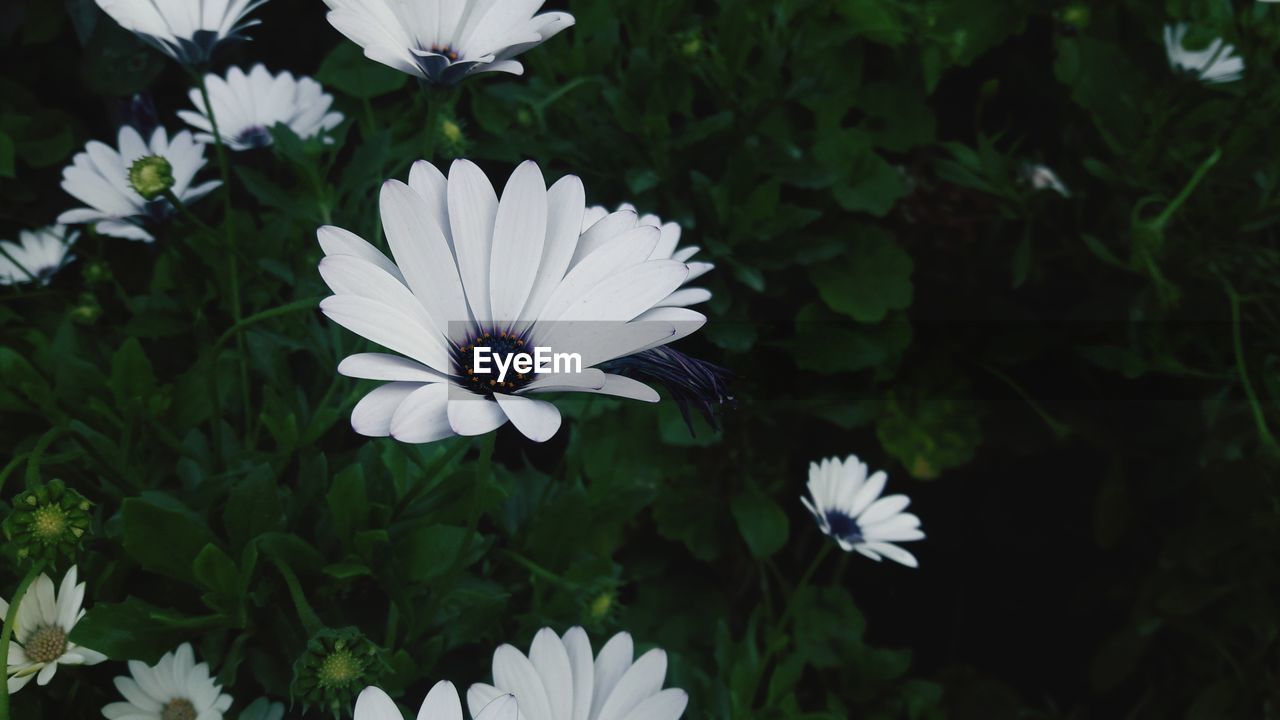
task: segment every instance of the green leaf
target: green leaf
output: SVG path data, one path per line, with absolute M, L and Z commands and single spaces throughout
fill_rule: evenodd
M 111 385 L 118 402 L 122 405 L 131 400 L 143 400 L 155 390 L 156 381 L 151 364 L 137 339 L 131 337 L 124 341 L 114 355 L 112 361 Z
M 130 597 L 124 603 L 93 603 L 85 615 L 76 624 L 70 636 L 72 642 L 98 651 L 117 661 L 137 660 L 153 664 L 163 654 L 172 650 L 183 640 L 185 633 L 182 629 L 157 622 L 157 617 L 163 614 L 172 615 L 172 611 L 165 611 L 138 599 Z
M 965 385 L 958 383 L 950 387 L 934 388 L 903 384 L 888 395 L 877 424 L 877 436 L 884 448 L 905 465 L 912 476 L 921 479 L 935 479 L 946 469 L 964 464 L 971 460 L 982 437 L 980 421 L 981 409 Z
M 333 517 L 334 531 L 341 542 L 348 548 L 354 531 L 366 529 L 369 509 L 367 493 L 361 465 L 352 465 L 336 475 L 326 497 L 326 501 Z
M 855 212 L 865 212 L 878 217 L 886 216 L 898 199 L 907 194 L 907 187 L 898 169 L 873 152 L 853 171 L 849 180 L 836 186 L 833 190 L 834 197 L 843 209 Z
M 183 580 L 194 581 L 193 562 L 206 545 L 214 541 L 214 537 L 205 525 L 203 520 L 169 496 L 157 493 L 149 493 L 141 497 L 128 498 L 122 503 L 123 539 L 125 552 L 145 569 Z
M 469 546 L 465 541 L 467 534 L 466 528 L 448 525 L 433 525 L 417 529 L 405 538 L 402 545 L 404 555 L 403 559 L 407 577 L 416 582 L 426 582 L 441 577 L 454 565 L 456 559 L 465 546 L 467 553 L 460 567 L 466 567 L 477 561 L 483 553 L 485 544 L 484 537 L 473 532 Z
M 10 136 L 3 132 L 0 132 L 0 177 L 6 177 L 11 178 L 15 176 L 15 149 L 14 142 Z
M 212 608 L 230 617 L 235 617 L 239 614 L 240 600 L 240 574 L 234 561 L 222 550 L 213 544 L 207 544 L 197 556 L 193 564 L 193 574 L 197 582 L 204 586 L 209 592 L 205 597 L 206 603 Z
M 892 310 L 901 310 L 910 306 L 913 294 L 911 278 L 913 263 L 910 256 L 881 231 L 864 229 L 853 243 L 853 249 L 843 260 L 833 261 L 814 266 L 810 270 L 810 278 L 829 307 L 862 322 L 879 322 Z
M 371 99 L 399 90 L 409 80 L 407 75 L 365 57 L 357 45 L 347 42 L 339 42 L 322 62 L 315 78 L 322 84 L 359 99 Z
M 751 487 L 734 497 L 731 503 L 731 509 L 739 530 L 754 556 L 761 559 L 767 558 L 783 547 L 788 539 L 789 529 L 789 521 L 787 515 L 776 503 L 757 488 Z
M 233 486 L 223 516 L 223 523 L 233 547 L 240 548 L 255 537 L 280 528 L 284 510 L 280 497 L 280 493 L 268 466 L 262 466 Z

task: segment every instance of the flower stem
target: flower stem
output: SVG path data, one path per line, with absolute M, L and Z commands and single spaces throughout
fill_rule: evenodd
M 287 586 L 300 621 L 305 631 L 310 637 L 325 627 L 323 623 L 307 601 L 297 576 L 288 565 L 273 554 L 271 560 L 280 573 Z
M 817 570 L 830 553 L 834 543 L 824 539 L 820 549 L 793 590 L 789 593 L 784 610 L 767 641 L 764 653 L 757 666 L 754 682 L 747 687 L 759 689 L 769 664 L 778 649 L 786 628 L 797 608 L 797 599 L 807 588 Z M 754 707 L 754 697 L 751 703 Z
M 1239 295 L 1231 284 L 1223 279 L 1230 302 L 1232 337 L 1237 369 L 1243 391 L 1250 406 L 1261 442 L 1270 452 L 1275 453 L 1280 450 L 1267 422 L 1265 414 L 1249 376 L 1246 364 L 1242 334 L 1242 318 Z
M 41 562 L 35 562 L 22 580 L 10 601 L 4 621 L 2 634 L 0 634 L 0 658 L 6 658 L 6 670 L 11 637 L 13 633 L 19 607 L 24 596 L 41 571 Z M 8 686 L 8 676 L 6 671 L 5 681 L 0 688 L 0 720 L 10 720 L 10 706 Z
M 227 152 L 220 132 L 207 88 L 206 74 L 198 74 L 197 78 L 206 113 L 209 119 L 222 181 L 222 193 L 224 201 L 224 220 L 226 248 L 228 257 L 228 270 L 233 318 L 236 326 L 242 321 L 242 315 L 235 234 L 234 227 L 229 164 L 227 158 Z M 239 379 L 246 437 L 248 435 L 251 416 L 249 384 L 245 345 L 242 336 L 236 335 L 239 366 Z

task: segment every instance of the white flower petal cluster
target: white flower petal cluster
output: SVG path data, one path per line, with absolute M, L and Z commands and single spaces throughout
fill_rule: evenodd
M 416 720 L 464 720 L 460 698 L 454 685 L 447 681 L 441 681 L 431 689 L 416 715 Z M 403 720 L 401 713 L 389 696 L 379 688 L 369 687 L 364 690 L 357 699 L 354 712 L 354 720 Z M 512 695 L 499 696 L 472 714 L 474 720 L 519 720 L 520 716 L 516 700 Z
M 650 260 L 671 259 L 686 263 L 690 269 L 686 284 L 714 269 L 713 263 L 690 260 L 700 251 L 698 246 L 678 248 L 682 232 L 681 226 L 674 222 L 664 222 L 654 214 L 639 214 L 635 207 L 629 203 L 622 203 L 613 214 L 602 206 L 593 206 L 586 209 L 582 231 L 587 232 L 594 224 L 614 215 L 612 221 L 623 225 L 634 217 L 636 226 L 650 226 L 660 229 L 660 240 L 650 256 Z M 707 301 L 712 297 L 710 291 L 702 288 L 689 288 L 683 287 L 661 302 L 660 306 L 684 307 Z
M 75 258 L 69 254 L 71 246 L 79 236 L 78 231 L 69 231 L 64 225 L 53 225 L 33 231 L 21 231 L 18 242 L 0 241 L 0 285 L 10 285 L 30 282 L 47 283 L 62 266 Z
M 243 37 L 243 31 L 260 21 L 247 19 L 247 15 L 268 0 L 97 0 L 98 6 L 121 26 L 179 62 L 191 66 L 202 66 L 209 62 L 216 47 L 224 41 Z
M 190 718 L 194 720 L 221 720 L 233 701 L 231 696 L 221 692 L 221 687 L 212 679 L 208 664 L 195 662 L 193 649 L 189 643 L 185 643 L 175 651 L 164 655 L 154 667 L 139 661 L 129 661 L 130 676 L 115 677 L 115 685 L 126 701 L 107 704 L 102 710 L 103 716 L 109 720 L 171 720 L 175 718 Z
M 1206 49 L 1195 51 L 1187 49 L 1182 45 L 1189 28 L 1185 22 L 1172 25 L 1166 25 L 1164 29 L 1164 41 L 1169 63 L 1174 68 L 1194 73 L 1201 81 L 1211 84 L 1231 83 L 1242 78 L 1245 64 L 1242 58 L 1234 54 L 1234 45 L 1226 44 L 1220 38 L 1213 40 Z
M 662 689 L 667 669 L 667 654 L 656 647 L 635 660 L 632 637 L 624 631 L 611 638 L 594 658 L 588 636 L 581 627 L 573 627 L 561 637 L 548 627 L 537 632 L 527 656 L 511 645 L 503 645 L 495 651 L 493 659 L 493 685 L 475 684 L 468 689 L 467 702 L 473 716 L 504 695 L 513 695 L 524 720 L 678 720 L 688 704 L 687 693 L 679 688 Z
M 145 200 L 129 183 L 129 172 L 134 161 L 146 156 L 158 156 L 166 159 L 172 168 L 173 184 L 170 190 L 186 205 L 198 200 L 221 184 L 217 179 L 193 186 L 194 176 L 206 164 L 204 145 L 196 141 L 189 131 L 178 132 L 171 140 L 164 128 L 156 128 L 148 141 L 130 125 L 119 129 L 117 148 L 98 141 L 90 141 L 63 172 L 62 188 L 88 206 L 62 213 L 57 220 L 62 224 L 94 223 L 97 233 L 148 242 L 154 239 L 147 226 L 169 219 L 175 210 L 166 199 Z
M 1059 194 L 1064 197 L 1070 197 L 1070 192 L 1054 171 L 1046 165 L 1029 163 L 1022 166 L 1022 178 L 1036 190 L 1050 190 Z
M 477 165 L 458 159 L 446 177 L 427 161 L 414 164 L 408 184 L 389 180 L 381 190 L 381 218 L 394 262 L 361 238 L 337 227 L 322 227 L 317 234 L 325 254 L 319 271 L 334 294 L 320 303 L 329 319 L 399 354 L 364 353 L 347 357 L 337 369 L 346 376 L 386 382 L 359 401 L 352 414 L 352 427 L 361 434 L 423 444 L 455 435 L 482 435 L 510 422 L 531 441 L 546 441 L 560 428 L 561 414 L 554 404 L 533 397 L 545 392 L 588 392 L 656 402 L 658 393 L 638 381 L 598 369 L 602 363 L 670 343 L 699 329 L 706 317 L 687 308 L 662 305 L 687 279 L 690 267 L 674 259 L 651 259 L 662 237 L 659 228 L 638 224 L 632 212 L 615 213 L 583 231 L 584 189 L 577 176 L 565 176 L 547 189 L 538 165 L 528 160 L 513 172 L 500 198 Z M 501 377 L 470 365 L 477 346 L 505 357 L 539 347 L 579 357 L 581 367 L 573 371 Z
M 330 9 L 327 17 L 334 28 L 362 47 L 368 58 L 435 84 L 453 84 L 472 74 L 487 72 L 523 73 L 523 66 L 514 57 L 542 43 L 574 23 L 573 16 L 563 12 L 537 13 L 545 0 L 324 0 Z
M 880 497 L 887 481 L 887 474 L 880 470 L 868 477 L 868 467 L 852 454 L 843 461 L 834 457 L 810 464 L 808 487 L 812 499 L 801 497 L 802 502 L 815 518 L 822 532 L 833 538 L 843 550 L 856 552 L 878 561 L 883 557 L 913 568 L 919 566 L 916 557 L 894 543 L 924 539 L 918 516 L 904 512 L 911 500 L 903 494 Z
M 10 643 L 6 665 L 7 688 L 10 693 L 16 693 L 33 679 L 41 686 L 48 684 L 60 666 L 93 665 L 108 659 L 102 653 L 77 645 L 68 639 L 72 631 L 85 612 L 82 608 L 86 585 L 77 581 L 77 568 L 73 566 L 65 575 L 57 592 L 51 579 L 43 573 L 33 582 L 18 608 L 13 638 Z M 0 598 L 0 618 L 7 614 L 10 605 Z
M 328 132 L 343 121 L 342 113 L 330 111 L 333 99 L 318 82 L 308 77 L 294 77 L 288 70 L 273 76 L 259 63 L 247 73 L 237 67 L 229 68 L 224 79 L 210 73 L 205 80 L 218 131 L 224 144 L 234 150 L 245 150 L 271 145 L 270 129 L 279 123 L 286 124 L 299 138 L 306 139 Z M 214 143 L 213 128 L 199 88 L 190 90 L 190 98 L 196 109 L 178 111 L 179 117 L 199 132 L 195 139 L 207 143 Z

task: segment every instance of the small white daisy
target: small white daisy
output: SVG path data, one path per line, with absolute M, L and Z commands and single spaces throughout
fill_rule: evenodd
M 1046 165 L 1027 163 L 1022 166 L 1022 177 L 1034 190 L 1051 190 L 1065 197 L 1070 197 L 1069 191 L 1053 170 Z
M 681 226 L 674 222 L 663 223 L 659 217 L 653 214 L 640 215 L 631 203 L 622 203 L 613 214 L 602 206 L 593 206 L 585 209 L 582 232 L 587 232 L 592 226 L 610 216 L 615 216 L 609 221 L 624 225 L 630 221 L 635 226 L 650 226 L 660 229 L 660 239 L 650 256 L 649 260 L 670 259 L 685 263 L 690 270 L 685 284 L 714 269 L 714 264 L 707 262 L 689 261 L 701 249 L 697 246 L 678 248 L 682 230 Z M 682 287 L 660 303 L 658 306 L 685 307 L 709 300 L 712 296 L 708 290 L 701 288 L 688 288 Z
M 194 176 L 205 164 L 204 145 L 196 141 L 188 130 L 179 132 L 170 140 L 164 128 L 156 128 L 148 143 L 132 126 L 122 126 L 119 131 L 117 149 L 97 141 L 90 141 L 63 172 L 62 188 L 89 207 L 62 212 L 57 221 L 63 224 L 95 223 L 97 233 L 146 242 L 154 240 L 146 226 L 169 219 L 176 210 L 163 198 L 147 201 L 129 184 L 129 171 L 135 160 L 146 156 L 158 156 L 166 159 L 172 168 L 173 183 L 170 189 L 185 205 L 194 202 L 222 184 L 215 179 L 192 187 Z
M 0 241 L 0 285 L 9 285 L 30 282 L 48 283 L 56 272 L 64 265 L 75 258 L 69 254 L 71 246 L 80 234 L 61 225 L 53 225 L 34 231 L 21 231 L 19 243 Z
M 35 678 L 38 685 L 44 686 L 54 677 L 59 665 L 94 665 L 107 659 L 105 655 L 70 642 L 69 637 L 76 624 L 86 614 L 82 607 L 85 591 L 85 583 L 77 583 L 77 568 L 73 566 L 65 575 L 56 594 L 52 580 L 43 573 L 35 580 L 22 600 L 17 612 L 14 634 L 9 647 L 6 669 L 8 692 L 15 693 Z M 0 598 L 0 618 L 8 613 L 9 606 L 7 602 Z
M 455 685 L 447 681 L 440 681 L 431 689 L 416 715 L 416 720 L 464 720 L 461 704 Z M 402 720 L 403 716 L 389 696 L 379 688 L 367 687 L 357 698 L 354 713 L 354 720 Z M 515 698 L 509 695 L 498 697 L 477 712 L 473 712 L 473 720 L 518 720 L 519 714 Z
M 589 638 L 581 627 L 573 627 L 561 637 L 548 627 L 537 632 L 527 656 L 511 645 L 503 645 L 495 651 L 493 659 L 494 685 L 476 684 L 468 689 L 467 702 L 473 715 L 505 694 L 513 695 L 525 720 L 677 720 L 684 713 L 688 700 L 686 691 L 674 688 L 662 689 L 667 669 L 667 655 L 662 649 L 652 649 L 633 662 L 634 646 L 630 634 L 620 633 L 609 640 L 594 658 Z
M 193 651 L 190 643 L 185 643 L 174 652 L 166 653 L 154 667 L 139 661 L 129 661 L 128 665 L 131 675 L 115 677 L 115 685 L 126 701 L 108 704 L 102 710 L 103 716 L 109 720 L 221 720 L 233 701 L 231 696 L 221 692 L 221 686 L 213 681 L 207 663 L 195 664 Z
M 881 496 L 887 480 L 887 474 L 880 470 L 868 477 L 868 466 L 851 454 L 843 462 L 834 457 L 810 464 L 808 487 L 812 500 L 802 497 L 801 501 L 815 517 L 822 532 L 831 536 L 845 552 L 854 551 L 879 561 L 882 556 L 913 568 L 918 566 L 915 556 L 893 543 L 921 540 L 926 536 L 919 528 L 920 520 L 914 514 L 903 512 L 911 501 L 904 495 Z
M 658 393 L 635 379 L 600 369 L 608 363 L 674 342 L 702 327 L 706 317 L 688 308 L 660 306 L 690 274 L 684 262 L 650 259 L 661 237 L 658 228 L 637 225 L 633 216 L 615 224 L 605 219 L 582 232 L 584 186 L 576 176 L 566 176 L 547 189 L 539 166 L 528 160 L 512 172 L 500 199 L 484 173 L 470 161 L 455 160 L 447 178 L 427 161 L 414 164 L 408 183 L 386 181 L 380 194 L 383 225 L 395 263 L 358 236 L 335 227 L 321 227 L 317 234 L 326 256 L 318 269 L 334 294 L 321 302 L 321 309 L 332 321 L 404 356 L 368 352 L 347 357 L 337 369 L 346 376 L 386 382 L 361 399 L 352 412 L 352 428 L 366 436 L 390 436 L 403 442 L 426 443 L 456 435 L 484 435 L 510 421 L 523 435 L 539 443 L 552 437 L 562 424 L 557 406 L 535 397 L 542 392 L 587 392 L 658 402 Z M 577 366 L 552 372 L 513 371 L 501 375 L 496 366 L 538 349 L 578 357 Z M 683 373 L 690 365 L 671 363 L 667 375 Z M 475 358 L 488 350 L 485 365 Z
M 545 0 L 324 0 L 330 8 L 327 18 L 337 30 L 362 47 L 368 58 L 435 84 L 453 84 L 472 74 L 495 71 L 519 75 L 523 73 L 523 65 L 512 58 L 542 43 L 574 23 L 573 16 L 563 12 L 549 12 L 535 15 Z
M 225 79 L 211 74 L 205 78 L 219 133 L 225 145 L 234 150 L 244 150 L 267 146 L 273 142 L 269 130 L 278 123 L 287 124 L 299 138 L 305 139 L 327 132 L 342 122 L 344 116 L 338 112 L 329 112 L 334 98 L 325 92 L 319 83 L 308 77 L 296 78 L 287 70 L 273 77 L 262 64 L 258 64 L 247 74 L 237 67 L 229 68 Z M 179 110 L 179 117 L 200 132 L 195 137 L 202 142 L 214 143 L 210 120 L 199 88 L 190 90 L 190 98 L 196 110 Z M 325 143 L 332 143 L 332 138 L 325 138 Z
M 1221 39 L 1215 39 L 1205 49 L 1196 51 L 1186 49 L 1182 43 L 1189 28 L 1185 22 L 1172 25 L 1166 25 L 1164 29 L 1164 41 L 1169 63 L 1174 68 L 1194 73 L 1202 82 L 1213 84 L 1228 83 L 1241 79 L 1245 68 L 1244 60 L 1234 54 L 1234 46 L 1226 43 Z
M 217 45 L 226 40 L 241 39 L 243 31 L 259 22 L 245 17 L 267 0 L 96 0 L 99 7 L 120 25 L 179 62 L 191 66 L 202 66 L 208 64 Z

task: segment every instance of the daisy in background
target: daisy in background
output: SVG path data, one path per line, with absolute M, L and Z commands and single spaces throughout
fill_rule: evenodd
M 195 175 L 205 164 L 204 145 L 196 141 L 189 131 L 178 132 L 171 140 L 164 128 L 157 128 L 147 142 L 132 126 L 122 126 L 119 131 L 117 148 L 113 148 L 101 142 L 91 140 L 63 172 L 62 188 L 88 206 L 62 213 L 57 220 L 63 224 L 94 223 L 97 233 L 146 242 L 154 240 L 149 227 L 167 221 L 176 211 L 164 197 L 146 199 L 130 184 L 130 174 L 135 162 L 146 157 L 159 157 L 167 162 L 171 178 L 170 191 L 185 204 L 191 204 L 222 184 L 215 180 L 192 186 Z
M 683 714 L 688 702 L 687 692 L 674 688 L 662 689 L 667 669 L 667 655 L 662 649 L 652 649 L 633 662 L 634 648 L 631 636 L 624 632 L 611 638 L 593 659 L 590 641 L 583 628 L 573 627 L 561 637 L 548 627 L 537 632 L 527 656 L 511 645 L 503 645 L 495 651 L 493 659 L 494 685 L 475 684 L 467 692 L 467 703 L 473 715 L 506 693 L 515 697 L 522 717 L 531 720 L 677 720 Z
M 881 496 L 887 480 L 886 472 L 878 471 L 868 477 L 868 466 L 851 454 L 843 462 L 835 457 L 810 464 L 808 489 L 812 499 L 802 497 L 801 501 L 816 519 L 822 532 L 833 538 L 844 551 L 855 551 L 874 560 L 884 557 L 910 567 L 918 567 L 917 558 L 894 543 L 924 539 L 919 517 L 904 511 L 911 501 L 904 495 Z
M 1164 29 L 1164 41 L 1169 63 L 1173 68 L 1193 73 L 1201 81 L 1211 84 L 1229 83 L 1241 79 L 1245 68 L 1244 60 L 1234 54 L 1234 45 L 1226 44 L 1219 38 L 1214 40 L 1203 50 L 1189 50 L 1184 47 L 1183 42 L 1188 31 L 1187 23 L 1178 23 L 1173 25 L 1166 25 Z
M 660 239 L 650 256 L 650 260 L 671 259 L 686 263 L 689 268 L 688 283 L 713 269 L 714 264 L 706 262 L 690 262 L 690 259 L 701 250 L 696 246 L 677 249 L 682 231 L 680 225 L 674 222 L 663 223 L 658 216 L 651 214 L 638 215 L 634 206 L 629 203 L 622 203 L 615 212 L 611 213 L 601 205 L 587 208 L 584 214 L 582 231 L 587 234 L 597 222 L 610 218 L 610 223 L 616 223 L 620 226 L 630 223 L 631 227 L 643 225 L 658 228 L 660 232 Z M 711 292 L 702 288 L 681 288 L 661 302 L 659 306 L 674 306 L 683 307 L 707 301 L 711 298 Z
M 53 225 L 34 231 L 21 231 L 18 243 L 0 240 L 0 285 L 10 285 L 29 282 L 48 283 L 59 269 L 74 258 L 69 254 L 70 248 L 80 234 L 61 225 Z
M 1059 194 L 1063 197 L 1070 197 L 1070 192 L 1052 169 L 1045 165 L 1041 164 L 1026 163 L 1021 167 L 1022 179 L 1035 190 L 1050 190 Z
M 212 680 L 207 663 L 195 664 L 193 651 L 190 643 L 185 643 L 174 652 L 166 653 L 154 667 L 138 661 L 129 661 L 130 676 L 118 676 L 114 683 L 126 701 L 107 704 L 102 710 L 103 716 L 109 720 L 221 720 L 233 701 L 231 696 L 221 692 L 221 687 Z
M 456 689 L 449 681 L 440 681 L 429 692 L 416 716 L 416 720 L 463 720 L 462 706 Z M 369 687 L 362 692 L 355 703 L 354 720 L 403 720 L 401 713 L 389 696 L 379 688 Z M 480 709 L 473 708 L 473 720 L 517 720 L 520 716 L 516 699 L 509 695 L 497 697 Z
M 514 57 L 542 43 L 574 23 L 573 16 L 563 12 L 534 13 L 543 6 L 543 0 L 324 0 L 330 9 L 328 20 L 338 31 L 363 48 L 366 57 L 434 84 L 451 85 L 470 75 L 485 72 L 523 73 L 523 66 Z
M 295 78 L 288 70 L 273 76 L 259 63 L 247 74 L 238 67 L 229 68 L 225 78 L 210 74 L 205 79 L 218 131 L 224 144 L 233 150 L 245 150 L 267 146 L 272 143 L 270 129 L 278 123 L 286 124 L 299 138 L 307 139 L 331 130 L 343 121 L 343 114 L 329 111 L 334 98 L 325 92 L 319 83 L 308 77 Z M 190 98 L 196 110 L 178 110 L 179 117 L 199 132 L 195 139 L 207 143 L 214 143 L 213 128 L 200 88 L 190 90 Z M 324 138 L 325 143 L 332 143 L 332 138 Z
M 317 233 L 325 255 L 319 271 L 334 294 L 320 303 L 329 319 L 399 354 L 361 353 L 344 359 L 337 370 L 347 376 L 385 382 L 362 399 L 352 411 L 352 428 L 366 436 L 389 436 L 407 443 L 426 443 L 456 435 L 474 436 L 491 432 L 509 421 L 530 440 L 546 441 L 560 428 L 561 416 L 556 406 L 535 396 L 549 392 L 586 392 L 656 402 L 659 394 L 638 380 L 602 369 L 610 362 L 657 348 L 692 333 L 705 324 L 705 316 L 687 308 L 660 306 L 689 277 L 689 266 L 672 259 L 650 259 L 662 238 L 658 228 L 628 222 L 605 226 L 607 218 L 583 233 L 584 189 L 576 175 L 563 177 L 548 189 L 538 165 L 528 160 L 513 172 L 500 198 L 477 165 L 458 159 L 447 176 L 423 160 L 412 166 L 408 185 L 391 179 L 381 187 L 381 217 L 394 262 L 358 236 L 330 225 Z M 558 372 L 499 372 L 497 365 L 540 347 L 579 359 Z M 684 375 L 693 361 L 680 355 L 684 363 L 663 366 L 670 375 Z M 478 361 L 485 351 L 491 363 Z
M 248 14 L 267 0 L 97 0 L 98 6 L 121 26 L 179 62 L 190 67 L 203 67 L 209 63 L 217 46 L 224 41 L 242 39 L 244 31 L 261 21 L 246 19 Z
M 56 594 L 52 580 L 45 573 L 39 576 L 22 599 L 17 612 L 13 640 L 10 644 L 6 667 L 7 686 L 10 693 L 15 693 L 35 678 L 39 686 L 47 685 L 61 665 L 95 665 L 107 659 L 105 655 L 70 642 L 69 637 L 76 624 L 86 614 L 82 607 L 85 591 L 85 583 L 77 583 L 77 568 L 73 566 L 65 575 Z M 0 598 L 0 617 L 7 614 L 10 605 Z

